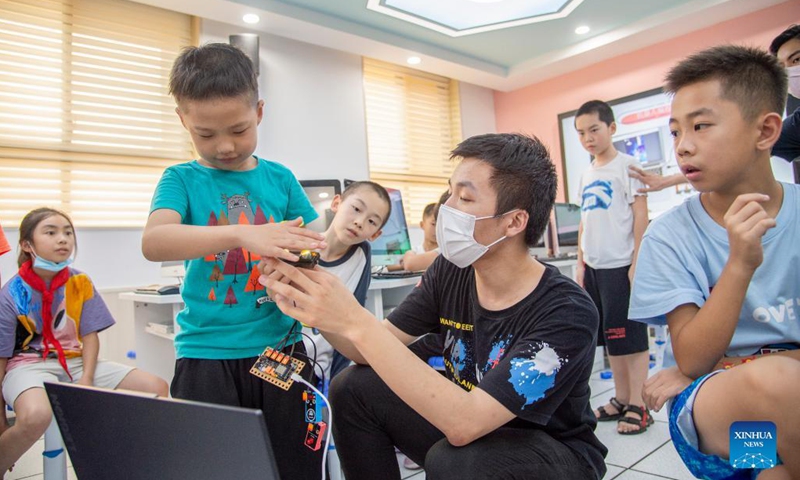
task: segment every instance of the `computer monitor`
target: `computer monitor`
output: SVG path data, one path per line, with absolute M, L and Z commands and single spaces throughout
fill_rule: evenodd
M 644 166 L 650 166 L 664 163 L 665 160 L 662 147 L 660 134 L 658 130 L 649 132 L 627 135 L 613 142 L 614 147 L 619 151 L 627 154 L 635 158 Z
M 306 228 L 321 233 L 326 231 L 332 221 L 335 214 L 330 208 L 334 196 L 341 193 L 341 182 L 337 179 L 331 179 L 327 180 L 302 180 L 300 183 L 304 190 L 312 205 L 318 214 L 318 219 L 308 224 Z
M 83 480 L 102 480 L 116 478 L 175 480 L 196 479 L 240 479 L 279 480 L 278 471 L 262 411 L 180 400 L 158 398 L 135 392 L 114 391 L 70 384 L 45 383 L 45 389 L 77 477 Z
M 554 203 L 554 211 L 556 235 L 556 241 L 558 245 L 558 252 L 562 254 L 566 253 L 577 252 L 578 246 L 578 234 L 581 218 L 581 208 L 577 205 L 566 203 Z
M 410 241 L 406 219 L 404 211 L 401 192 L 395 189 L 387 188 L 391 203 L 391 213 L 386 223 L 382 229 L 382 233 L 376 240 L 371 242 L 372 256 L 372 265 L 389 265 L 398 264 L 404 253 L 412 249 Z

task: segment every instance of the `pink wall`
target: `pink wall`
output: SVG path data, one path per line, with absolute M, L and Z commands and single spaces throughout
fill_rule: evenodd
M 721 43 L 732 43 L 767 47 L 774 37 L 791 24 L 800 21 L 800 2 L 791 1 L 762 10 L 626 54 L 611 59 L 573 72 L 510 92 L 495 92 L 494 99 L 498 132 L 522 132 L 536 135 L 549 146 L 560 177 L 562 166 L 557 114 L 577 109 L 585 101 L 595 99 L 610 100 L 634 94 L 661 86 L 662 79 L 671 66 L 690 53 Z M 558 199 L 563 202 L 563 182 L 559 187 Z

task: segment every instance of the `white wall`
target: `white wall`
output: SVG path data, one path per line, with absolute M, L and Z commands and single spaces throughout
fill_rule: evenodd
M 459 92 L 462 128 L 462 138 L 466 139 L 472 136 L 481 134 L 497 132 L 494 109 L 494 91 L 490 89 L 466 83 L 460 82 L 460 87 Z
M 368 179 L 366 132 L 361 57 L 259 32 L 247 31 L 231 25 L 205 20 L 202 25 L 201 42 L 228 42 L 228 35 L 242 33 L 258 33 L 260 38 L 259 75 L 260 96 L 265 100 L 264 118 L 259 128 L 258 155 L 290 167 L 298 179 L 348 178 L 356 180 Z
M 98 289 L 136 286 L 157 283 L 161 280 L 160 264 L 145 260 L 141 252 L 141 240 L 142 230 L 130 228 L 120 229 L 79 229 L 75 232 L 78 243 L 78 253 L 74 266 L 89 274 Z M 17 248 L 19 237 L 18 229 L 3 228 L 7 238 L 13 250 L 0 258 L 0 274 L 4 283 L 17 272 Z

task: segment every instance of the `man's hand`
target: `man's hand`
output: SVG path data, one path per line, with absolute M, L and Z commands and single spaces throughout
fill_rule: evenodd
M 761 204 L 769 200 L 767 195 L 753 193 L 739 195 L 734 201 L 724 216 L 723 221 L 728 234 L 730 249 L 728 264 L 740 267 L 747 273 L 752 273 L 763 261 L 763 253 L 762 238 L 768 230 L 776 225 L 775 219 L 769 216 Z
M 272 298 L 283 313 L 307 325 L 317 328 L 322 331 L 334 333 L 347 337 L 358 326 L 357 315 L 362 308 L 353 295 L 337 276 L 317 268 L 313 270 L 300 269 L 273 258 L 267 258 L 262 262 L 264 266 L 262 271 L 271 273 L 259 277 L 259 282 L 266 286 Z
M 655 411 L 659 411 L 668 400 L 676 396 L 692 383 L 693 380 L 683 375 L 677 365 L 669 368 L 663 369 L 645 381 L 642 391 L 642 397 L 648 409 Z
M 661 175 L 646 172 L 640 168 L 633 166 L 629 166 L 629 176 L 638 180 L 647 185 L 647 187 L 638 189 L 638 193 L 644 193 L 660 191 L 668 187 L 688 182 L 686 178 L 680 173 L 674 174 L 666 177 Z
M 291 261 L 296 261 L 300 259 L 289 251 L 313 250 L 327 247 L 322 234 L 300 227 L 303 221 L 301 217 L 293 220 L 280 223 L 272 223 L 261 225 L 255 225 L 242 229 L 241 237 L 242 247 L 249 251 L 260 255 L 285 259 Z

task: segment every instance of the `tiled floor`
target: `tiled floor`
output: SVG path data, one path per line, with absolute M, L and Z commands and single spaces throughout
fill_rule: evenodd
M 654 412 L 655 424 L 642 434 L 631 436 L 623 436 L 616 433 L 616 422 L 606 422 L 598 424 L 597 433 L 599 438 L 608 447 L 609 451 L 606 461 L 608 468 L 606 479 L 629 480 L 661 480 L 665 479 L 686 480 L 694 478 L 682 464 L 669 438 L 665 410 Z M 43 440 L 40 440 L 17 464 L 13 471 L 5 476 L 6 480 L 28 479 L 33 480 L 44 480 L 42 473 L 42 462 Z M 603 364 L 597 362 L 596 370 L 591 381 L 593 407 L 604 404 L 614 393 L 612 380 L 603 380 L 599 378 L 599 370 Z M 402 479 L 425 480 L 425 474 L 422 470 L 412 471 L 403 469 L 401 464 L 401 475 Z M 77 479 L 70 465 L 68 469 L 69 480 Z

